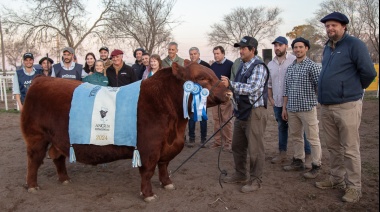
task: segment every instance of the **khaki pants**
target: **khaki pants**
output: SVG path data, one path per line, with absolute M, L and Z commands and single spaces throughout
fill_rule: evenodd
M 216 132 L 232 115 L 232 110 L 233 110 L 231 101 L 227 102 L 211 108 L 213 118 L 214 128 L 214 132 Z M 214 136 L 214 144 L 220 146 L 221 144 L 221 140 L 222 138 L 224 143 L 223 143 L 225 147 L 230 147 L 232 142 L 232 122 L 230 121 L 229 123 L 225 125 L 225 127 Z
M 246 176 L 246 172 L 247 152 L 248 152 L 250 160 L 250 180 L 261 179 L 265 162 L 264 135 L 268 117 L 267 110 L 263 107 L 260 107 L 252 109 L 250 117 L 247 121 L 243 121 L 238 119 L 235 119 L 233 135 L 232 150 L 234 159 L 235 167 L 236 174 L 240 176 Z
M 341 182 L 345 179 L 348 187 L 361 190 L 361 168 L 360 145 L 359 128 L 361 120 L 362 110 L 362 100 L 357 101 L 332 105 L 322 105 L 321 110 L 321 120 L 323 129 L 325 133 L 326 142 L 329 153 L 330 165 L 330 179 L 334 182 Z
M 319 131 L 316 106 L 311 111 L 299 112 L 288 112 L 288 116 L 289 134 L 288 141 L 293 142 L 294 150 L 294 159 L 301 159 L 305 162 L 304 140 L 303 135 L 305 131 L 307 139 L 310 143 L 312 163 L 320 167 L 321 163 L 322 154 L 320 141 L 319 136 Z

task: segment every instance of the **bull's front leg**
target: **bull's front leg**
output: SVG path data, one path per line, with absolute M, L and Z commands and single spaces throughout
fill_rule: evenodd
M 173 185 L 168 173 L 168 166 L 169 162 L 160 162 L 158 163 L 159 175 L 159 179 L 163 186 L 166 190 L 174 190 L 175 188 L 175 186 Z
M 155 168 L 155 164 L 154 164 L 150 166 L 143 165 L 142 167 L 139 167 L 139 170 L 141 178 L 141 194 L 143 195 L 144 199 L 144 201 L 149 202 L 150 202 L 154 201 L 158 199 L 158 196 L 155 195 L 152 190 L 151 179 L 154 174 Z

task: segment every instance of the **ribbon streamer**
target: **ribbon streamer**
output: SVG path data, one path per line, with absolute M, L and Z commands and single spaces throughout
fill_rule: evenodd
M 190 117 L 188 113 L 188 102 L 190 94 L 190 92 L 192 92 L 194 88 L 194 83 L 191 81 L 186 81 L 183 86 L 184 91 L 183 100 L 183 109 L 184 117 L 185 119 L 189 119 Z

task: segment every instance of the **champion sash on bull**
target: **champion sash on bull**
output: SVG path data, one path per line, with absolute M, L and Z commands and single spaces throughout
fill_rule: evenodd
M 209 90 L 205 88 L 203 88 L 197 83 L 195 83 L 191 81 L 186 81 L 183 86 L 184 90 L 183 101 L 183 107 L 184 117 L 185 119 L 189 119 L 190 117 L 188 113 L 188 101 L 191 93 L 193 95 L 193 99 L 191 105 L 191 112 L 193 112 L 193 120 L 196 121 L 208 120 L 206 109 L 207 98 L 209 94 Z
M 133 167 L 141 166 L 141 162 L 137 146 L 137 106 L 140 90 L 141 80 L 137 82 L 117 88 L 94 85 L 88 83 L 84 83 L 77 87 L 74 92 L 71 104 L 69 124 L 70 150 L 70 162 L 76 162 L 75 153 L 72 144 L 114 145 L 125 146 L 131 146 L 135 147 L 132 163 Z

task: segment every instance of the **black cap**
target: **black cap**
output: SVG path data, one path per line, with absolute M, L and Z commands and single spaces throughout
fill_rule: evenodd
M 343 14 L 339 12 L 335 12 L 334 10 L 334 12 L 329 14 L 320 20 L 323 23 L 325 23 L 330 20 L 334 20 L 340 22 L 342 24 L 348 24 L 349 22 L 349 20 L 346 15 Z
M 51 58 L 47 57 L 44 57 L 39 60 L 39 64 L 42 65 L 42 62 L 46 60 L 47 60 L 52 64 L 54 64 L 54 62 Z
M 310 44 L 309 40 L 307 40 L 301 37 L 299 37 L 294 40 L 293 41 L 291 45 L 292 49 L 294 48 L 294 44 L 298 42 L 302 42 L 306 45 L 304 46 L 307 46 L 309 50 L 310 48 Z
M 23 60 L 28 59 L 26 58 L 30 58 L 34 60 L 34 57 L 32 53 L 25 53 L 23 56 Z
M 145 49 L 143 48 L 138 48 L 134 50 L 133 55 L 136 59 L 136 52 L 138 51 L 142 51 L 140 52 L 145 53 Z
M 99 51 L 100 53 L 101 50 L 105 50 L 105 51 L 109 52 L 109 51 L 108 47 L 104 46 L 100 48 Z
M 234 46 L 235 47 L 245 47 L 250 46 L 255 48 L 256 49 L 257 49 L 258 43 L 258 42 L 255 38 L 248 36 L 244 36 L 240 41 L 239 43 L 235 43 Z

